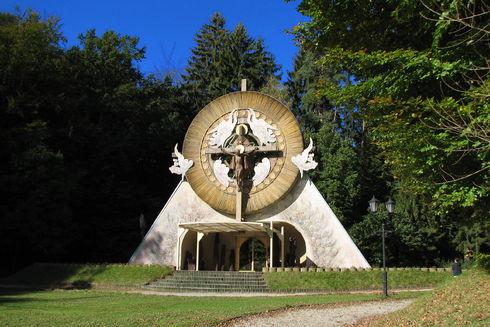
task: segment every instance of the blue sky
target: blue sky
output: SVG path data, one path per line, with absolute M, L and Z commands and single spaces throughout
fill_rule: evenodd
M 292 38 L 286 31 L 305 19 L 296 10 L 297 3 L 286 3 L 282 0 L 251 0 L 247 1 L 205 0 L 158 1 L 154 0 L 129 1 L 103 0 L 65 1 L 59 0 L 1 0 L 0 10 L 14 12 L 17 5 L 23 10 L 28 8 L 33 9 L 43 16 L 57 16 L 61 18 L 62 30 L 68 41 L 68 45 L 76 44 L 78 34 L 94 27 L 98 33 L 111 29 L 119 33 L 140 37 L 140 45 L 146 46 L 146 59 L 138 65 L 144 73 L 172 70 L 182 70 L 186 64 L 194 43 L 194 36 L 201 26 L 208 21 L 213 13 L 219 11 L 224 15 L 227 21 L 227 27 L 231 28 L 241 21 L 252 37 L 263 37 L 268 50 L 272 52 L 283 69 L 283 80 L 286 76 L 286 71 L 292 69 L 293 58 L 297 51 Z

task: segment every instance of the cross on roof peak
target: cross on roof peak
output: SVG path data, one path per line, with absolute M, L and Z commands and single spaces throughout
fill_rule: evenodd
M 243 92 L 247 91 L 247 81 L 246 79 L 242 79 L 241 82 L 241 92 Z

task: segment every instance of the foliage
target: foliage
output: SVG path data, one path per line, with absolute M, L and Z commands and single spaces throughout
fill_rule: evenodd
M 265 274 L 265 278 L 269 287 L 274 290 L 290 290 L 299 289 L 339 291 L 356 290 L 369 290 L 380 289 L 382 284 L 382 274 L 381 270 L 371 270 L 369 271 L 343 271 L 337 272 L 333 271 L 325 272 L 277 272 Z M 440 284 L 452 278 L 450 272 L 433 272 L 417 270 L 397 270 L 388 272 L 389 283 L 389 287 L 395 289 L 404 288 L 427 287 L 432 287 Z
M 490 273 L 490 256 L 489 254 L 479 253 L 475 255 L 475 266 L 484 270 L 488 273 Z
M 411 254 L 433 259 L 437 256 L 450 257 L 455 251 L 464 252 L 469 246 L 483 250 L 489 247 L 488 207 L 490 192 L 489 176 L 490 150 L 488 139 L 490 120 L 488 101 L 488 35 L 488 6 L 481 1 L 406 1 L 402 0 L 329 2 L 310 0 L 299 2 L 299 11 L 311 19 L 295 27 L 294 33 L 301 47 L 301 56 L 313 58 L 307 74 L 296 80 L 295 88 L 304 90 L 295 94 L 312 94 L 317 103 L 328 101 L 329 112 L 339 113 L 339 133 L 353 144 L 364 171 L 359 172 L 361 186 L 359 201 L 365 204 L 366 189 L 385 199 L 388 195 L 395 196 L 403 207 L 403 213 L 395 215 L 396 243 Z M 363 228 L 376 229 L 377 219 L 358 210 L 352 220 L 360 224 L 352 230 L 359 242 L 369 243 L 370 259 L 375 257 L 374 242 L 360 232 Z M 364 182 L 379 178 L 381 173 L 388 182 L 376 192 L 373 183 L 368 186 Z M 345 121 L 359 121 L 344 131 Z M 431 241 L 425 251 L 421 241 L 425 238 Z M 316 125 L 322 125 L 323 114 L 316 118 Z M 313 90 L 304 92 L 307 79 Z
M 273 55 L 265 49 L 263 40 L 250 38 L 243 24 L 238 24 L 232 31 L 226 30 L 224 17 L 217 12 L 211 19 L 210 23 L 204 25 L 195 37 L 196 45 L 192 50 L 192 54 L 183 77 L 183 84 L 185 96 L 195 113 L 212 100 L 227 93 L 240 90 L 241 79 L 247 78 L 247 90 L 258 90 L 267 84 L 270 78 L 276 75 L 279 68 L 275 63 Z
M 289 108 L 291 108 L 291 104 L 290 99 L 288 93 L 288 89 L 281 83 L 280 79 L 275 76 L 270 76 L 267 82 L 264 86 L 260 88 L 259 92 L 266 94 L 278 100 L 282 103 Z
M 42 19 L 32 11 L 17 16 L 6 13 L 0 15 L 0 131 L 0 183 L 5 191 L 0 202 L 0 250 L 5 262 L 1 270 L 12 271 L 34 261 L 126 261 L 139 240 L 138 216 L 142 213 L 153 218 L 162 205 L 162 198 L 171 193 L 170 172 L 161 168 L 169 165 L 171 158 L 166 155 L 181 138 L 190 119 L 179 104 L 180 91 L 169 79 L 157 80 L 151 76 L 144 77 L 134 64 L 144 56 L 144 49 L 138 46 L 138 39 L 108 31 L 99 36 L 93 29 L 81 35 L 79 44 L 66 49 L 56 19 Z
M 67 287 L 81 285 L 85 285 L 85 288 L 94 287 L 112 287 L 117 286 L 134 287 L 138 287 L 155 280 L 170 274 L 173 270 L 169 267 L 154 265 L 142 265 L 110 264 L 60 264 L 38 263 L 21 270 L 10 276 L 2 280 L 2 284 L 24 285 L 37 288 L 48 287 Z
M 335 131 L 333 124 L 325 122 L 315 135 L 317 158 L 319 165 L 316 171 L 311 176 L 317 181 L 316 185 L 343 224 L 351 225 L 360 195 L 359 161 L 356 153 L 351 144 L 348 140 L 343 139 L 339 133 Z
M 443 21 L 445 10 L 436 22 L 423 18 L 433 13 L 420 2 L 402 1 L 354 1 L 326 4 L 320 1 L 305 1 L 300 4 L 300 11 L 313 19 L 297 27 L 296 34 L 305 47 L 322 54 L 319 62 L 327 75 L 333 71 L 347 72 L 355 77 L 357 83 L 345 86 L 325 79 L 321 93 L 337 105 L 355 102 L 368 121 L 374 141 L 383 149 L 396 177 L 403 182 L 402 187 L 433 195 L 433 201 L 438 210 L 445 213 L 452 207 L 478 206 L 486 197 L 490 188 L 488 184 L 488 137 L 486 133 L 490 126 L 488 103 L 484 90 L 488 88 L 485 78 L 474 86 L 467 85 L 463 92 L 456 92 L 451 85 L 461 85 L 470 66 L 485 66 L 485 46 L 479 42 L 464 43 L 462 37 L 457 34 L 454 27 Z M 443 0 L 440 5 L 450 11 L 456 10 L 462 3 Z
M 383 316 L 358 324 L 358 326 L 409 326 L 416 322 L 421 326 L 460 326 L 464 325 L 479 326 L 487 326 L 490 321 L 490 303 L 489 299 L 490 289 L 490 274 L 474 270 L 466 273 L 457 278 L 454 278 L 449 282 L 442 285 L 434 292 L 419 298 L 414 305 L 400 311 Z

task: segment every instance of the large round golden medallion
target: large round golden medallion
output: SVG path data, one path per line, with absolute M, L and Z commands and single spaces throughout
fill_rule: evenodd
M 230 214 L 235 214 L 237 180 L 242 180 L 243 197 L 245 214 L 255 213 L 271 205 L 285 195 L 295 183 L 299 175 L 298 169 L 291 161 L 291 157 L 303 151 L 303 141 L 299 126 L 292 112 L 279 101 L 265 94 L 247 91 L 231 93 L 218 98 L 207 105 L 196 115 L 186 134 L 183 147 L 184 157 L 194 161 L 194 165 L 186 174 L 187 179 L 198 196 L 216 210 Z M 237 163 L 240 159 L 243 164 Z

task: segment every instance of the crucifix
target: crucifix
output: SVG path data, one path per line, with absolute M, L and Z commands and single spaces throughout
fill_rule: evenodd
M 261 175 L 262 181 L 268 175 L 270 166 L 268 159 L 269 167 L 265 170 L 262 163 L 257 163 L 257 158 L 262 154 L 268 155 L 279 152 L 275 143 L 275 136 L 273 136 L 274 143 L 263 146 L 260 138 L 253 134 L 254 121 L 250 120 L 250 116 L 246 121 L 244 118 L 233 117 L 233 111 L 230 116 L 230 120 L 226 122 L 231 129 L 225 134 L 226 142 L 222 141 L 221 145 L 210 147 L 206 150 L 206 154 L 213 155 L 223 154 L 227 156 L 229 160 L 228 165 L 222 165 L 226 175 L 230 169 L 233 171 L 232 177 L 236 184 L 236 204 L 235 217 L 237 221 L 242 221 L 243 205 L 243 195 L 245 182 L 250 180 L 250 174 L 252 170 L 255 172 L 253 179 L 257 179 L 257 172 Z M 241 92 L 246 91 L 246 80 L 242 80 L 241 87 Z M 257 120 L 252 110 L 253 115 L 253 119 Z M 269 124 L 266 128 L 273 129 Z M 224 177 L 228 180 L 228 176 Z M 252 129 L 250 132 L 249 127 Z

